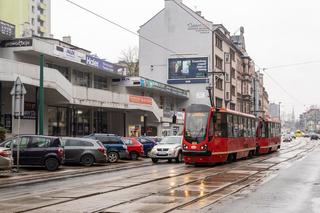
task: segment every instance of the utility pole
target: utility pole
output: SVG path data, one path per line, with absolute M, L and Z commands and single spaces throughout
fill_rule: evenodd
M 44 56 L 42 53 L 40 56 L 40 81 L 39 98 L 39 134 L 41 135 L 45 134 L 43 133 L 44 119 L 44 88 L 43 84 L 44 78 Z

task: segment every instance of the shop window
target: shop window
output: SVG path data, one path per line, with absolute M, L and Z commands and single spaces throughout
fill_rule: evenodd
M 80 71 L 76 70 L 74 70 L 74 80 L 75 78 L 74 84 L 79 86 L 90 87 L 91 87 L 91 78 L 90 73 Z
M 95 75 L 94 76 L 94 88 L 98 89 L 107 90 L 108 88 L 108 86 L 107 81 L 108 79 L 101 76 Z
M 47 67 L 50 68 L 58 70 L 62 75 L 70 81 L 70 78 L 69 71 L 68 67 L 66 67 L 54 64 L 48 63 L 47 62 Z

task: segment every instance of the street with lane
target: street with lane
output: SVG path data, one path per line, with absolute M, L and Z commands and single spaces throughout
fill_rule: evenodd
M 84 171 L 81 176 L 75 175 L 60 176 L 58 180 L 54 179 L 43 181 L 32 182 L 32 180 L 10 186 L 1 185 L 0 192 L 0 212 L 7 212 L 188 212 L 201 211 L 205 212 L 212 208 L 217 202 L 232 196 L 240 191 L 261 187 L 269 179 L 276 178 L 278 173 L 289 168 L 301 159 L 318 150 L 318 141 L 311 141 L 307 139 L 299 139 L 289 143 L 282 143 L 282 147 L 278 152 L 232 163 L 204 166 L 196 166 L 163 162 L 156 164 L 152 164 L 150 159 L 146 158 L 125 169 L 105 171 L 100 173 L 92 173 Z

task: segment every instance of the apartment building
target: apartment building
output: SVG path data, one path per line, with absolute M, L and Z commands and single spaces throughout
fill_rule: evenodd
M 29 37 L 33 35 L 49 37 L 51 33 L 51 0 L 0 0 L 0 19 L 11 24 L 15 25 L 15 35 L 17 38 L 22 37 Z
M 257 111 L 267 110 L 267 93 L 264 89 L 261 76 L 256 74 L 255 66 L 254 62 L 246 51 L 244 33 L 244 29 L 242 26 L 237 35 L 230 35 L 230 32 L 221 24 L 215 24 L 204 17 L 200 11 L 194 11 L 188 7 L 180 0 L 164 0 L 165 5 L 164 8 L 139 28 L 139 33 L 141 36 L 139 40 L 139 65 L 140 75 L 147 78 L 158 79 L 160 82 L 169 84 L 182 89 L 190 91 L 189 99 L 183 103 L 183 107 L 193 103 L 197 103 L 209 105 L 213 102 L 215 106 L 252 114 Z M 254 103 L 261 98 L 261 105 L 256 107 Z M 210 102 L 208 89 L 211 90 L 212 99 Z M 254 85 L 255 81 L 260 82 L 257 87 L 256 91 Z M 144 38 L 150 38 L 154 43 L 151 43 Z M 258 75 L 259 79 L 255 79 Z

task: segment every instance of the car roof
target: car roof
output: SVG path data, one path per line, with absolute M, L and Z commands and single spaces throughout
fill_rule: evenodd
M 67 140 L 72 140 L 87 141 L 92 141 L 90 142 L 95 141 L 99 141 L 91 138 L 87 138 L 73 137 L 62 137 L 62 139 Z

